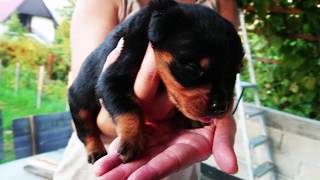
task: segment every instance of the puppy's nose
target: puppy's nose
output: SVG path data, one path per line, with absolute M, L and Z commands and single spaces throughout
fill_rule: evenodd
M 227 110 L 228 108 L 228 104 L 224 102 L 219 102 L 216 101 L 212 102 L 212 103 L 210 107 L 210 114 L 215 116 L 218 115 L 224 114 Z

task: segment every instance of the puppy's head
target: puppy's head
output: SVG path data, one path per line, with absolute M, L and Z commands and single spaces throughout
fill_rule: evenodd
M 243 51 L 240 39 L 232 24 L 213 11 L 208 8 L 197 5 L 178 4 L 170 0 L 163 0 L 153 4 L 152 5 L 154 9 L 149 25 L 149 39 L 152 44 L 156 54 L 157 64 L 159 73 L 167 89 L 170 98 L 183 114 L 192 119 L 202 121 L 208 121 L 214 117 L 220 117 L 231 111 L 233 104 L 233 94 L 236 76 L 240 69 L 243 56 Z

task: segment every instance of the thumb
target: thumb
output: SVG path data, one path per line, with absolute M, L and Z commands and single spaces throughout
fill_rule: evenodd
M 103 68 L 103 71 L 113 63 L 116 61 L 120 54 L 122 50 L 124 42 L 123 38 L 121 38 L 118 43 L 115 49 L 111 51 L 111 52 L 108 56 Z
M 134 91 L 139 100 L 147 102 L 149 101 L 156 95 L 160 80 L 156 69 L 156 65 L 154 53 L 152 48 L 149 43 L 149 45 L 144 58 L 138 73 L 136 79 L 134 86 Z
M 237 172 L 238 170 L 237 159 L 233 148 L 236 129 L 235 121 L 234 120 L 232 116 L 230 115 L 225 118 L 217 120 L 216 121 L 216 128 L 213 141 L 213 148 L 212 148 L 214 156 L 216 161 L 219 166 L 224 172 L 232 174 Z

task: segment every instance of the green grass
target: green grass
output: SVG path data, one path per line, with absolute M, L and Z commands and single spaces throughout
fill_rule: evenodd
M 37 81 L 37 73 L 33 72 L 29 69 L 22 69 L 20 80 L 20 87 L 18 92 L 16 93 L 14 89 L 15 79 L 15 73 L 13 67 L 9 67 L 1 70 L 0 75 L 0 108 L 2 111 L 3 120 L 4 136 L 4 141 L 5 161 L 14 159 L 13 151 L 12 134 L 11 128 L 12 120 L 16 118 L 23 117 L 31 115 L 40 114 L 46 114 L 52 112 L 65 111 L 66 107 L 66 92 L 67 90 L 66 83 L 59 81 L 50 81 L 46 79 L 45 86 L 42 98 L 41 107 L 36 109 Z

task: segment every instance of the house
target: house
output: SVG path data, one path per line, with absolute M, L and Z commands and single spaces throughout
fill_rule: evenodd
M 57 4 L 63 4 L 66 0 L 60 0 L 53 2 L 49 0 L 0 0 L 0 23 L 3 23 L 10 18 L 11 15 L 16 12 L 21 22 L 26 28 L 29 32 L 41 39 L 45 42 L 49 44 L 53 41 L 54 37 L 54 28 L 56 28 L 58 24 L 57 15 L 56 11 Z

